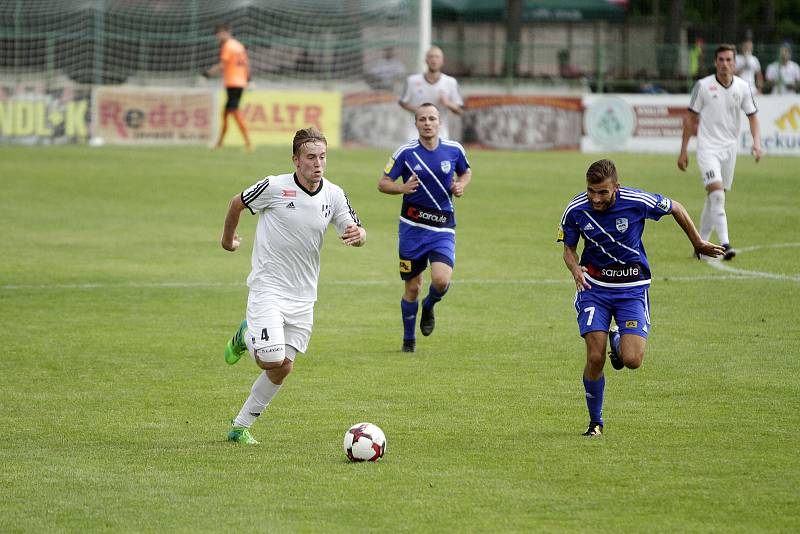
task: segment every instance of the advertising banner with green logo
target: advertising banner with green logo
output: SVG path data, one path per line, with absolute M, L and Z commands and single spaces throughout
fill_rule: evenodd
M 581 140 L 581 151 L 586 152 L 605 152 L 614 151 L 648 153 L 669 153 L 677 155 L 680 149 L 683 119 L 688 112 L 689 95 L 612 95 L 588 95 L 583 98 L 584 112 L 583 120 L 584 134 Z M 762 145 L 765 155 L 782 156 L 800 156 L 800 95 L 757 95 L 755 99 L 762 140 Z M 749 154 L 752 144 L 748 118 L 741 112 L 740 117 L 741 122 L 738 149 L 740 154 Z M 693 137 L 689 144 L 689 151 L 695 150 L 697 139 Z

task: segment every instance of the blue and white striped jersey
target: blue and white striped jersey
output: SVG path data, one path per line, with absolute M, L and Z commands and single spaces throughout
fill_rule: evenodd
M 558 241 L 563 241 L 567 246 L 576 247 L 581 236 L 584 240 L 584 246 L 579 263 L 587 268 L 585 275 L 587 281 L 605 287 L 623 288 L 650 285 L 650 270 L 642 239 L 646 219 L 659 220 L 663 215 L 671 213 L 672 203 L 669 198 L 632 188 L 620 187 L 616 194 L 614 203 L 606 211 L 595 211 L 591 206 L 586 192 L 579 194 L 570 201 L 562 217 L 559 230 Z
M 415 193 L 403 195 L 403 205 L 400 218 L 401 222 L 413 226 L 451 228 L 455 227 L 454 208 L 450 188 L 454 177 L 464 174 L 470 167 L 463 147 L 457 142 L 441 138 L 436 149 L 428 150 L 417 139 L 398 148 L 384 169 L 385 174 L 394 180 L 401 176 L 404 183 L 408 181 L 412 174 L 417 174 L 420 184 Z

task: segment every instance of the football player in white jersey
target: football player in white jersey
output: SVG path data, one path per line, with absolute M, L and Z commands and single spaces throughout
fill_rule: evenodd
M 252 269 L 247 279 L 249 290 L 246 317 L 225 348 L 225 362 L 235 364 L 245 352 L 250 354 L 262 372 L 253 384 L 250 394 L 232 423 L 228 436 L 229 441 L 251 444 L 258 444 L 249 432 L 249 428 L 272 400 L 291 371 L 296 354 L 305 352 L 311 335 L 323 237 L 329 223 L 335 226 L 344 244 L 359 247 L 366 242 L 366 233 L 342 189 L 323 177 L 326 165 L 327 140 L 315 127 L 296 131 L 293 143 L 294 173 L 266 177 L 231 199 L 225 221 L 221 244 L 225 250 L 236 251 L 241 244 L 236 232 L 241 212 L 245 209 L 258 216 L 252 255 Z
M 434 103 L 440 111 L 440 123 L 439 136 L 446 139 L 450 139 L 447 117 L 450 112 L 460 116 L 463 112 L 463 99 L 459 92 L 458 84 L 456 79 L 443 73 L 444 58 L 442 50 L 435 45 L 428 50 L 426 56 L 427 72 L 415 74 L 408 76 L 398 104 L 413 115 L 422 103 Z M 416 116 L 414 119 L 409 121 L 408 132 L 408 139 L 415 139 L 418 135 L 416 127 Z
M 757 163 L 762 155 L 760 132 L 755 101 L 750 86 L 743 80 L 735 75 L 735 45 L 721 45 L 716 49 L 714 59 L 716 74 L 698 80 L 693 88 L 689 108 L 689 115 L 684 122 L 681 149 L 677 164 L 681 171 L 685 171 L 688 165 L 687 147 L 690 137 L 697 131 L 697 160 L 707 195 L 700 221 L 700 237 L 707 242 L 712 232 L 716 231 L 719 240 L 725 249 L 723 260 L 731 260 L 737 254 L 730 244 L 725 206 L 725 191 L 731 189 L 734 175 L 740 126 L 740 111 L 748 116 L 750 130 L 753 140 L 752 153 Z

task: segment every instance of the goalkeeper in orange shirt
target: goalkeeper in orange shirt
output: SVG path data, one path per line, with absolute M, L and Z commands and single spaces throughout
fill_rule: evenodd
M 220 62 L 213 66 L 203 74 L 207 77 L 214 76 L 221 72 L 227 93 L 227 100 L 223 115 L 223 121 L 219 139 L 216 145 L 217 148 L 221 147 L 227 130 L 229 116 L 233 115 L 244 139 L 246 150 L 252 150 L 248 130 L 243 117 L 239 109 L 239 103 L 244 89 L 247 85 L 250 78 L 250 72 L 248 58 L 245 47 L 237 40 L 233 38 L 230 26 L 226 24 L 220 24 L 215 27 L 215 34 L 220 44 Z

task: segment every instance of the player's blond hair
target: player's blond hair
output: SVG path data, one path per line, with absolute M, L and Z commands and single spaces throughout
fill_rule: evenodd
M 307 143 L 311 142 L 315 143 L 319 142 L 327 147 L 327 141 L 324 135 L 315 127 L 310 127 L 304 129 L 298 130 L 295 134 L 293 141 L 293 155 L 298 156 L 302 147 Z
M 602 159 L 591 164 L 586 173 L 586 177 L 587 183 L 594 185 L 602 182 L 610 178 L 616 183 L 618 180 L 617 170 L 613 161 L 606 159 Z

